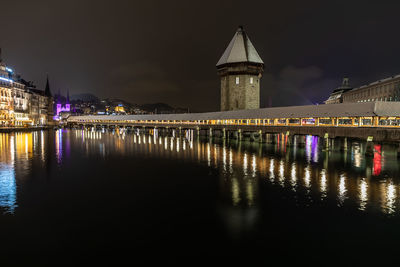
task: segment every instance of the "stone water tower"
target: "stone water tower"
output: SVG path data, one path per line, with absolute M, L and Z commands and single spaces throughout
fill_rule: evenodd
M 264 63 L 257 52 L 243 28 L 240 25 L 234 36 L 216 66 L 218 73 L 221 78 L 221 111 L 248 109 L 256 109 L 260 108 L 260 79 L 261 79 L 264 67 Z

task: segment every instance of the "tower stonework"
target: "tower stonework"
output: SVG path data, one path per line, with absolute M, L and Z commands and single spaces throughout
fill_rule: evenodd
M 260 108 L 260 81 L 264 68 L 264 63 L 258 54 L 247 35 L 241 26 L 239 27 L 224 53 L 216 65 L 218 73 L 221 79 L 221 111 L 248 109 L 256 109 Z

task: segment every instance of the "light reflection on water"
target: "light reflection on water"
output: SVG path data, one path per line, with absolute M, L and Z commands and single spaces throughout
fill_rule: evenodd
M 323 201 L 335 201 L 337 206 L 353 206 L 362 211 L 374 211 L 378 210 L 386 214 L 397 214 L 399 197 L 397 193 L 400 186 L 399 181 L 387 177 L 397 176 L 397 158 L 389 146 L 385 148 L 388 155 L 384 156 L 382 145 L 376 145 L 373 158 L 367 160 L 363 154 L 366 145 L 357 141 L 352 142 L 348 141 L 348 149 L 344 152 L 340 150 L 340 141 L 331 142 L 336 148 L 329 151 L 322 151 L 323 143 L 320 138 L 314 136 L 296 137 L 294 146 L 289 146 L 286 136 L 282 135 L 277 136 L 275 145 L 233 141 L 223 141 L 219 139 L 208 141 L 200 141 L 188 140 L 186 133 L 185 138 L 164 137 L 157 143 L 153 143 L 154 149 L 150 152 L 154 156 L 172 157 L 178 159 L 187 159 L 206 164 L 210 167 L 220 169 L 220 175 L 224 182 L 223 185 L 229 188 L 225 197 L 230 198 L 233 206 L 245 205 L 255 206 L 259 205 L 256 192 L 259 192 L 257 178 L 285 189 L 289 189 L 297 194 L 307 194 L 311 203 L 316 199 Z M 130 138 L 128 134 L 124 140 L 125 144 L 123 153 L 130 153 L 129 150 L 140 151 L 145 154 L 150 154 L 149 150 L 140 150 L 137 146 L 141 145 L 134 136 Z M 113 150 L 113 143 L 121 142 L 121 138 L 111 139 L 106 133 L 102 138 L 109 150 Z M 304 147 L 301 146 L 301 138 L 304 138 Z M 174 149 L 180 147 L 187 147 L 183 150 Z M 381 176 L 383 171 L 386 176 Z
M 325 152 L 320 138 L 313 136 L 297 137 L 291 146 L 284 134 L 277 136 L 277 145 L 223 140 L 200 141 L 193 137 L 193 131 L 185 131 L 182 137 L 170 137 L 160 136 L 157 128 L 148 136 L 123 130 L 104 131 L 98 130 L 59 130 L 50 135 L 46 131 L 27 133 L 0 134 L 0 208 L 7 213 L 14 213 L 18 206 L 18 187 L 22 186 L 18 177 L 23 175 L 29 178 L 30 167 L 33 160 L 39 160 L 45 164 L 47 154 L 53 155 L 55 161 L 59 166 L 69 157 L 72 144 L 86 155 L 99 155 L 104 158 L 111 154 L 129 155 L 133 154 L 197 162 L 218 170 L 221 180 L 221 198 L 229 201 L 232 206 L 258 207 L 261 193 L 268 194 L 259 188 L 261 183 L 271 186 L 276 190 L 287 190 L 298 196 L 307 196 L 305 206 L 309 206 L 315 201 L 334 202 L 338 207 L 351 206 L 363 212 L 382 212 L 389 215 L 399 214 L 399 196 L 400 182 L 398 178 L 398 165 L 396 155 L 390 148 L 375 144 L 373 157 L 368 159 L 364 157 L 365 144 L 358 142 L 348 142 L 348 150 L 340 152 L 340 140 L 333 143 L 338 147 Z

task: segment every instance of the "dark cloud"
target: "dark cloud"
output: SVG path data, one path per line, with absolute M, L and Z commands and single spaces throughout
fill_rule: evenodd
M 219 79 L 216 73 L 215 65 L 232 37 L 238 25 L 244 25 L 253 43 L 266 64 L 265 74 L 262 83 L 262 105 L 268 105 L 270 97 L 273 106 L 321 102 L 340 82 L 343 76 L 348 76 L 355 86 L 399 73 L 400 39 L 397 33 L 399 2 L 357 1 L 211 1 L 155 1 L 101 0 L 93 1 L 71 0 L 67 1 L 39 0 L 35 1 L 8 1 L 1 4 L 2 24 L 0 45 L 3 49 L 3 58 L 26 78 L 37 82 L 40 86 L 44 86 L 46 72 L 50 75 L 53 91 L 70 89 L 71 93 L 94 93 L 101 97 L 116 97 L 139 103 L 164 101 L 177 106 L 187 106 L 197 111 L 217 110 L 219 106 Z
M 321 68 L 315 66 L 303 67 L 287 66 L 282 69 L 277 75 L 267 74 L 264 78 L 263 87 L 261 91 L 261 96 L 264 101 L 262 104 L 266 106 L 297 105 L 306 105 L 319 103 L 326 99 L 326 92 L 323 88 L 335 88 L 338 81 L 325 78 L 325 74 Z

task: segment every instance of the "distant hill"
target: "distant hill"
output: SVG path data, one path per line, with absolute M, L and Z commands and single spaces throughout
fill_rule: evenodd
M 153 104 L 148 104 L 140 105 L 140 107 L 143 111 L 144 110 L 148 112 L 161 114 L 160 113 L 168 114 L 166 113 L 187 113 L 189 112 L 188 108 L 177 108 L 173 107 L 168 104 L 164 103 L 155 103 Z
M 174 110 L 174 108 L 169 105 L 165 103 L 155 103 L 153 104 L 148 104 L 140 105 L 141 109 L 142 109 L 148 112 L 164 113 L 165 112 L 173 112 Z
M 77 94 L 70 96 L 70 100 L 73 101 L 80 101 L 78 100 L 85 102 L 93 102 L 97 103 L 100 102 L 100 99 L 96 96 L 92 94 L 88 93 L 84 93 L 82 94 Z
M 159 102 L 160 103 L 153 103 L 140 105 L 131 103 L 122 99 L 116 98 L 111 98 L 101 99 L 94 95 L 89 93 L 83 93 L 81 94 L 75 94 L 70 97 L 70 101 L 74 104 L 81 104 L 86 102 L 100 109 L 104 109 L 107 106 L 114 107 L 119 105 L 123 105 L 126 111 L 133 112 L 134 109 L 139 109 L 145 111 L 149 113 L 165 113 L 163 114 L 172 113 L 187 113 L 189 109 L 185 108 L 177 108 L 173 107 L 168 104 Z

